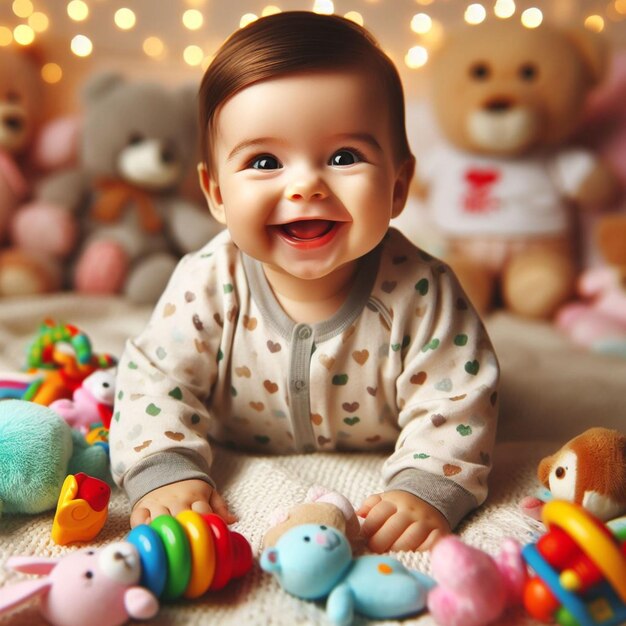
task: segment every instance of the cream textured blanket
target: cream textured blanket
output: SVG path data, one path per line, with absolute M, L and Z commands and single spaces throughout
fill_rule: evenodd
M 487 324 L 499 354 L 503 370 L 500 440 L 495 453 L 489 498 L 484 506 L 463 522 L 459 531 L 464 540 L 495 555 L 503 538 L 511 535 L 523 543 L 530 540 L 538 527 L 518 511 L 518 500 L 536 490 L 535 467 L 540 458 L 592 424 L 624 429 L 625 406 L 622 393 L 626 372 L 626 362 L 595 356 L 573 348 L 546 325 L 522 322 L 502 314 L 491 318 Z M 256 555 L 273 510 L 302 501 L 310 485 L 319 484 L 341 491 L 356 504 L 380 487 L 381 455 L 339 454 L 280 457 L 252 456 L 219 450 L 214 466 L 218 485 L 241 520 L 234 527 L 248 538 Z M 134 307 L 118 299 L 79 298 L 70 294 L 43 299 L 0 302 L 0 370 L 16 370 L 23 362 L 23 352 L 44 317 L 76 324 L 90 335 L 96 351 L 120 354 L 125 337 L 140 331 L 150 312 L 147 308 Z M 193 602 L 179 602 L 163 607 L 153 624 L 293 625 L 325 624 L 323 605 L 293 599 L 256 566 L 244 579 L 230 584 L 224 591 Z M 3 568 L 8 556 L 17 554 L 58 556 L 76 548 L 57 546 L 49 539 L 53 512 L 35 516 L 6 516 L 0 520 L 0 586 L 23 577 Z M 114 493 L 107 523 L 93 546 L 123 538 L 128 529 L 128 506 L 122 493 Z M 32 603 L 0 620 L 0 624 L 35 626 L 43 623 Z M 396 554 L 407 566 L 429 572 L 429 554 L 401 553 Z M 516 611 L 507 613 L 498 624 L 524 626 L 536 623 Z M 402 623 L 432 626 L 435 622 L 426 614 Z

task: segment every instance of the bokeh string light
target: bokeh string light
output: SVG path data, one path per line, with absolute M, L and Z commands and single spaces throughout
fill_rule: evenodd
M 442 20 L 434 17 L 444 4 L 449 18 L 453 6 L 456 11 L 456 22 L 463 21 L 470 25 L 478 25 L 489 19 L 517 20 L 528 29 L 539 27 L 547 17 L 541 9 L 531 1 L 517 0 L 454 0 L 454 6 L 451 0 L 414 0 L 415 12 L 408 17 L 407 33 L 414 39 L 404 52 L 388 50 L 390 55 L 401 60 L 408 69 L 417 70 L 427 65 L 432 51 L 445 36 L 445 28 Z M 218 8 L 209 0 L 179 0 L 179 23 L 188 33 L 186 42 L 174 44 L 164 32 L 141 32 L 136 41 L 136 49 L 154 62 L 179 58 L 188 66 L 206 69 L 219 42 L 203 40 L 203 34 L 210 19 L 210 11 Z M 135 31 L 138 23 L 137 4 L 105 3 L 100 0 L 63 0 L 64 20 L 81 26 L 81 33 L 73 33 L 68 47 L 78 59 L 95 55 L 97 45 L 103 48 L 110 43 L 101 43 L 96 31 L 91 32 L 89 25 L 96 22 L 101 28 L 106 11 L 110 11 L 108 20 L 122 33 Z M 10 5 L 13 22 L 0 23 L 0 48 L 16 44 L 23 47 L 28 47 L 56 27 L 45 0 L 12 0 Z M 590 31 L 599 33 L 626 21 L 626 0 L 601 0 L 586 4 L 582 0 L 576 5 L 580 10 L 580 24 Z M 368 10 L 377 10 L 397 0 L 350 0 L 351 8 L 346 0 L 341 0 L 341 15 L 361 25 L 365 25 Z M 243 28 L 257 19 L 288 9 L 276 4 L 260 5 L 250 2 L 249 6 L 252 10 L 241 15 L 237 24 Z M 63 69 L 53 58 L 41 69 L 43 79 L 51 85 L 62 81 Z M 308 0 L 310 10 L 322 14 L 339 12 L 339 3 L 332 0 Z M 189 41 L 192 36 L 201 39 Z

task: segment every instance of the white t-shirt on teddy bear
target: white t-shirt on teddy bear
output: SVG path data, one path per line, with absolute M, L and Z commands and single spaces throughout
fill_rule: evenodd
M 441 145 L 421 161 L 420 177 L 430 185 L 429 204 L 435 223 L 447 234 L 460 236 L 465 235 L 559 235 L 567 232 L 569 227 L 567 199 L 573 195 L 595 164 L 594 156 L 585 150 L 573 149 L 553 154 L 540 154 L 518 158 L 495 158 L 463 152 L 452 147 Z

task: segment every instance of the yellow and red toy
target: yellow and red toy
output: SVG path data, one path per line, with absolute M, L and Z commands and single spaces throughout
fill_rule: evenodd
M 111 489 L 107 483 L 99 479 L 87 475 L 81 472 L 74 475 L 68 475 L 64 482 L 60 493 L 52 529 L 52 538 L 57 544 L 64 545 L 74 542 L 91 540 L 100 532 L 106 522 Z
M 570 502 L 555 500 L 544 505 L 542 517 L 549 531 L 534 544 L 526 545 L 522 551 L 522 556 L 535 574 L 527 581 L 524 592 L 524 605 L 530 615 L 542 622 L 557 622 L 563 626 L 618 626 L 626 623 L 626 529 L 622 528 L 613 533 L 608 527 L 581 506 Z

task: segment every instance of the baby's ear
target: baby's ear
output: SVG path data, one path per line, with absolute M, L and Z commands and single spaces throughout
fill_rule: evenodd
M 197 166 L 199 183 L 211 213 L 215 220 L 222 224 L 226 224 L 224 208 L 220 189 L 218 183 L 211 178 L 205 163 L 201 162 Z
M 411 181 L 413 177 L 415 169 L 415 158 L 411 155 L 403 164 L 400 168 L 394 185 L 392 204 L 392 217 L 397 217 L 403 210 L 407 200 L 410 188 Z
M 263 570 L 267 572 L 273 573 L 277 573 L 281 571 L 281 568 L 279 558 L 279 551 L 275 548 L 266 548 L 262 554 L 260 560 L 260 565 Z

